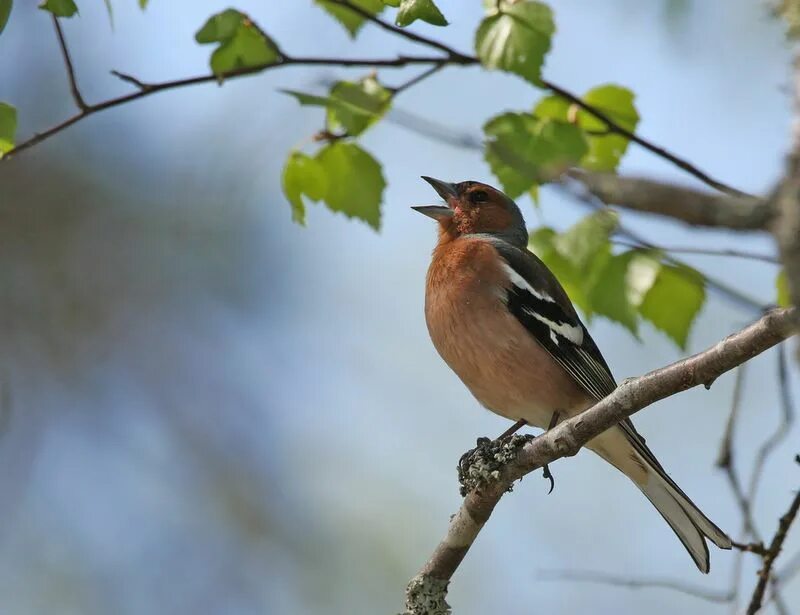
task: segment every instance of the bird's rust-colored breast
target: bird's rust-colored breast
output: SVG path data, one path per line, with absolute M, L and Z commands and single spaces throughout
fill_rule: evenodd
M 499 255 L 490 243 L 474 238 L 459 238 L 439 245 L 434 252 L 428 275 L 425 310 L 427 324 L 433 343 L 444 360 L 483 405 L 497 413 L 512 419 L 524 418 L 531 424 L 546 428 L 554 409 L 562 409 L 571 415 L 573 408 L 586 408 L 586 395 L 561 367 L 555 363 L 533 337 L 507 309 L 504 300 L 509 283 L 507 276 L 500 266 Z

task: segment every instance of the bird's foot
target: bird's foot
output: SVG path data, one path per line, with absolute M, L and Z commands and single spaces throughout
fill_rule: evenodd
M 484 437 L 478 438 L 476 447 L 468 451 L 461 456 L 458 465 L 458 477 L 462 498 L 471 491 L 499 479 L 502 468 L 516 457 L 518 452 L 522 447 L 534 438 L 530 435 L 505 434 L 494 441 Z M 511 485 L 507 490 L 511 491 Z
M 543 465 L 543 477 L 545 480 L 549 480 L 550 484 L 548 495 L 552 493 L 555 485 L 554 478 L 551 472 L 548 464 Z M 561 416 L 561 411 L 557 410 L 552 415 L 550 423 L 548 427 L 548 431 L 556 426 Z

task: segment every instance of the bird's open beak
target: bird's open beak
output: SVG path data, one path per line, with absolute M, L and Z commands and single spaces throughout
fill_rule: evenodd
M 442 199 L 449 203 L 451 199 L 457 198 L 458 194 L 454 184 L 446 182 L 427 176 L 422 176 L 423 179 L 433 187 Z
M 454 211 L 448 207 L 437 205 L 427 205 L 423 206 L 413 206 L 412 209 L 435 220 L 441 220 L 452 217 L 454 213 Z
M 457 198 L 457 192 L 455 186 L 450 183 L 422 175 L 422 179 L 431 185 L 445 202 L 450 204 L 451 200 Z M 453 209 L 447 206 L 435 205 L 426 205 L 411 207 L 416 211 L 436 220 L 442 220 L 452 217 L 454 213 Z

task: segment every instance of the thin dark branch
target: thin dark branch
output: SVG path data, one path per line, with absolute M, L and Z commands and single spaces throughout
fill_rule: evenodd
M 433 39 L 418 34 L 410 30 L 395 26 L 383 20 L 360 7 L 353 4 L 347 0 L 328 0 L 329 3 L 339 5 L 359 15 L 382 29 L 416 43 L 420 44 L 443 51 L 450 58 L 455 59 L 461 63 L 468 64 L 478 63 L 478 59 L 474 57 L 459 52 L 447 45 Z
M 623 136 L 660 157 L 667 160 L 709 186 L 721 192 L 735 196 L 748 196 L 746 193 L 715 179 L 688 161 L 625 128 L 599 109 L 584 101 L 578 96 L 549 80 L 543 78 L 540 83 L 548 90 L 559 97 L 579 107 L 607 125 L 610 131 Z M 440 42 L 417 34 L 410 30 L 394 26 L 345 0 L 328 0 L 331 2 L 347 8 L 383 29 L 419 44 L 426 45 L 444 52 L 451 58 L 460 60 L 462 64 L 479 63 L 479 58 L 456 51 L 451 47 Z
M 53 15 L 52 20 L 54 25 L 62 55 L 66 66 L 68 79 L 71 92 L 74 101 L 79 109 L 83 112 L 89 111 L 89 107 L 85 102 L 81 94 L 77 83 L 73 64 L 60 23 L 57 16 Z
M 604 112 L 586 103 L 579 97 L 559 86 L 547 80 L 541 80 L 546 88 L 559 96 L 581 108 L 603 122 L 614 132 L 625 137 L 658 156 L 672 163 L 712 188 L 729 195 L 739 197 L 748 197 L 752 195 L 732 187 L 712 177 L 693 164 L 666 149 L 651 142 L 628 130 L 616 122 Z
M 90 105 L 84 110 L 18 144 L 0 158 L 0 162 L 6 161 L 23 151 L 49 138 L 76 123 L 98 112 L 128 103 L 141 98 L 163 91 L 212 82 L 220 83 L 224 81 L 288 66 L 313 65 L 322 65 L 352 67 L 400 67 L 421 64 L 438 64 L 442 62 L 442 57 L 407 56 L 401 55 L 395 58 L 381 59 L 320 58 L 314 57 L 286 57 L 275 63 L 238 69 L 219 74 L 207 74 L 191 77 L 148 84 L 123 73 L 114 73 L 120 78 L 135 85 L 138 91 Z
M 131 75 L 115 70 L 111 70 L 110 73 L 124 82 L 129 83 L 135 86 L 141 90 L 148 90 L 152 87 L 151 84 L 146 83 Z
M 733 455 L 733 445 L 735 426 L 738 419 L 741 407 L 741 400 L 746 370 L 746 365 L 743 365 L 736 369 L 730 412 L 729 413 L 716 462 L 717 467 L 725 469 L 732 465 Z
M 772 577 L 772 567 L 781 550 L 789 530 L 797 515 L 800 505 L 800 489 L 795 495 L 787 512 L 780 518 L 778 528 L 769 546 L 768 553 L 764 558 L 763 566 L 759 572 L 759 579 L 754 591 L 749 605 L 747 611 L 747 615 L 755 615 L 761 608 L 766 588 Z
M 389 88 L 393 95 L 396 95 L 404 91 L 409 88 L 414 86 L 441 70 L 447 65 L 447 61 L 443 61 L 427 69 L 418 75 L 403 83 L 392 88 Z
M 543 580 L 552 581 L 573 581 L 623 587 L 631 589 L 658 588 L 667 589 L 702 599 L 709 602 L 720 603 L 728 603 L 734 598 L 730 592 L 716 591 L 692 584 L 653 577 L 630 578 L 596 571 L 543 571 Z
M 770 255 L 732 249 L 711 249 L 688 247 L 682 247 L 666 246 L 655 244 L 647 246 L 632 242 L 616 239 L 613 242 L 618 245 L 634 249 L 644 249 L 649 250 L 654 248 L 660 251 L 676 254 L 690 254 L 714 256 L 731 257 L 756 260 L 773 264 L 779 264 L 778 258 Z

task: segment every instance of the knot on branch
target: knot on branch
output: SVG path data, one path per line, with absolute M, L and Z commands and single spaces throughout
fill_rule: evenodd
M 534 437 L 530 435 L 514 435 L 510 437 L 496 440 L 483 437 L 478 439 L 476 448 L 470 450 L 461 457 L 458 466 L 458 478 L 460 485 L 460 494 L 464 497 L 470 492 L 499 479 L 500 473 L 504 466 L 516 459 L 519 452 Z M 513 487 L 509 485 L 507 491 L 511 491 Z
M 406 602 L 404 615 L 451 615 L 451 609 L 445 599 L 449 582 L 445 580 L 437 579 L 424 574 L 420 574 L 411 579 L 406 589 Z

